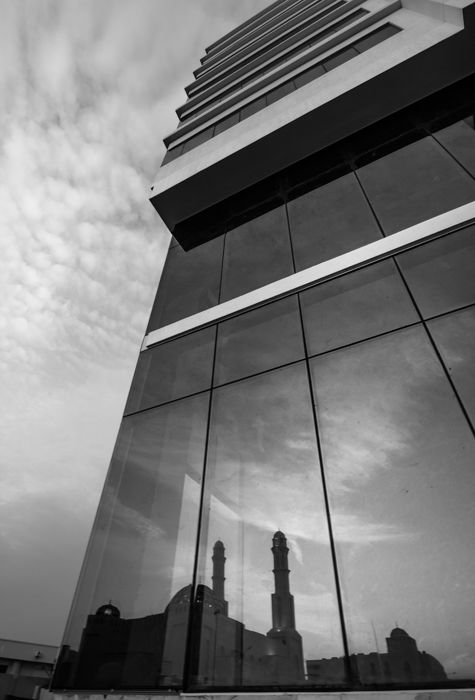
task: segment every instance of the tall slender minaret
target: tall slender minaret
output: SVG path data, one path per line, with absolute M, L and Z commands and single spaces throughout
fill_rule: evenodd
M 213 550 L 213 557 L 212 555 L 213 566 L 212 585 L 213 591 L 218 598 L 223 601 L 225 600 L 225 593 L 224 586 L 225 578 L 224 574 L 225 572 L 225 561 L 226 561 L 224 544 L 221 540 L 217 540 L 214 545 Z
M 295 630 L 295 622 L 294 601 L 293 597 L 290 593 L 289 585 L 288 550 L 286 538 L 282 531 L 277 531 L 273 537 L 273 544 L 271 549 L 274 559 L 274 566 L 273 570 L 275 585 L 275 592 L 272 596 L 272 632 L 278 632 L 285 630 Z

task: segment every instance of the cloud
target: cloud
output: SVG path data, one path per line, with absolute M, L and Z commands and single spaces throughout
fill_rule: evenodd
M 0 30 L 0 212 L 0 292 L 2 300 L 0 323 L 0 377 L 4 415 L 0 425 L 2 473 L 3 537 L 0 541 L 3 568 L 9 571 L 7 589 L 1 591 L 3 635 L 58 643 L 62 624 L 95 508 L 170 235 L 146 199 L 164 151 L 162 138 L 176 127 L 175 109 L 185 98 L 183 87 L 190 79 L 205 45 L 265 5 L 264 1 L 205 2 L 138 0 L 85 0 L 79 4 L 72 0 L 4 0 Z M 51 625 L 36 611 L 37 603 L 51 613 L 58 595 L 62 601 Z M 62 525 L 75 522 L 78 531 Z

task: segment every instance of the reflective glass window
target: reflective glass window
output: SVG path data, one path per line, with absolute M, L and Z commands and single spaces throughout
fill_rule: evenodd
M 266 106 L 266 97 L 265 95 L 244 106 L 240 111 L 240 119 L 241 121 L 245 119 L 258 111 L 262 109 Z
M 166 260 L 155 301 L 152 310 L 147 332 L 169 324 L 215 305 L 218 303 L 219 287 L 222 260 L 223 240 L 222 236 L 185 252 L 179 245 L 170 249 Z
M 475 130 L 474 117 L 472 117 L 462 120 L 434 133 L 434 137 L 447 149 L 454 158 L 470 172 L 472 176 L 475 176 Z
M 196 539 L 209 394 L 203 394 L 124 419 L 99 508 L 81 580 L 79 594 L 74 604 L 64 643 L 64 647 L 54 682 L 55 687 L 82 689 L 170 688 L 182 684 L 183 667 Z
M 359 53 L 361 53 L 368 50 L 382 41 L 389 38 L 400 31 L 400 28 L 388 24 L 376 30 L 363 38 L 359 41 L 355 42 L 354 47 Z
M 354 174 L 350 173 L 289 202 L 288 207 L 289 219 L 296 269 L 301 270 L 359 247 L 380 238 L 381 233 Z
M 211 138 L 213 136 L 214 127 L 209 128 L 191 137 L 183 143 L 183 153 L 185 153 L 200 145 Z
M 285 207 L 281 206 L 249 221 L 226 234 L 224 256 L 222 284 L 220 301 L 225 301 L 238 296 L 293 273 L 293 268 Z
M 475 448 L 471 431 L 424 329 L 420 325 L 311 359 L 323 459 L 344 604 L 344 614 L 351 653 L 362 654 L 353 658 L 361 683 L 435 684 L 475 677 L 475 658 L 466 650 L 475 648 L 475 632 L 470 611 L 475 593 L 475 541 L 473 537 L 475 486 Z
M 239 112 L 235 112 L 222 120 L 216 124 L 215 129 L 215 135 L 216 135 L 226 130 L 231 127 L 239 121 Z
M 219 324 L 214 384 L 220 384 L 247 376 L 303 358 L 304 352 L 300 318 L 296 296 L 292 296 L 254 310 Z
M 323 61 L 323 65 L 326 70 L 329 71 L 335 68 L 351 59 L 358 55 L 357 51 L 353 47 L 349 47 L 335 54 L 325 61 Z
M 309 660 L 322 657 L 341 659 L 327 671 L 314 670 L 312 685 L 341 684 L 345 680 L 339 619 L 309 388 L 305 363 L 299 363 L 216 389 L 213 394 L 199 561 L 196 607 L 196 633 L 192 667 L 193 686 L 307 686 L 306 674 Z
M 137 366 L 126 406 L 125 413 L 131 413 L 208 389 L 211 385 L 211 378 L 215 336 L 216 331 L 215 327 L 210 327 L 141 352 L 138 361 Z
M 473 423 L 475 423 L 475 374 L 474 370 L 475 358 L 475 308 L 471 307 L 465 310 L 453 313 L 428 322 L 428 327 L 446 366 L 453 380 L 458 393 Z
M 475 182 L 445 150 L 431 137 L 427 137 L 391 153 L 359 169 L 358 175 L 385 233 L 391 234 L 430 218 L 467 203 L 475 198 Z
M 285 96 L 295 90 L 295 86 L 292 80 L 290 80 L 267 93 L 267 105 L 269 105 Z
M 317 286 L 301 293 L 302 311 L 309 355 L 323 352 L 418 321 L 419 317 L 413 305 L 393 262 L 387 260 Z
M 295 77 L 294 81 L 297 87 L 302 86 L 310 82 L 324 74 L 326 72 L 322 64 L 318 64 L 303 72 Z
M 475 225 L 413 249 L 398 256 L 399 264 L 423 316 L 427 317 L 453 310 L 459 307 L 475 302 L 475 276 L 474 272 L 475 246 Z

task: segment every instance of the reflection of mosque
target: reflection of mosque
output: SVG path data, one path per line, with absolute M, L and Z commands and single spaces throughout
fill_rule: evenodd
M 275 533 L 272 542 L 275 590 L 271 597 L 272 607 L 272 627 L 267 635 L 246 629 L 244 624 L 229 617 L 224 588 L 225 578 L 225 552 L 223 542 L 217 541 L 213 549 L 213 565 L 212 588 L 198 584 L 192 622 L 190 672 L 193 683 L 197 685 L 230 686 L 332 686 L 345 684 L 346 673 L 344 659 L 340 657 L 307 661 L 305 671 L 301 637 L 295 626 L 294 600 L 289 587 L 288 550 L 285 535 L 280 531 Z M 123 619 L 117 607 L 109 603 L 88 616 L 78 653 L 64 648 L 57 685 L 82 689 L 141 688 L 181 686 L 190 607 L 191 586 L 186 586 L 173 597 L 164 612 L 136 619 Z M 362 684 L 421 683 L 428 681 L 443 681 L 446 677 L 443 667 L 433 656 L 418 651 L 415 640 L 403 630 L 396 627 L 387 639 L 387 653 L 353 654 L 350 659 L 352 671 Z

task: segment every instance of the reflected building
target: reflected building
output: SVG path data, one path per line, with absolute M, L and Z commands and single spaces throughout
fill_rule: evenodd
M 474 542 L 475 462 L 475 275 L 475 0 L 277 0 L 208 47 L 178 109 L 179 127 L 165 138 L 167 152 L 151 191 L 151 201 L 172 236 L 53 679 L 54 692 L 217 692 L 391 691 L 456 687 L 462 694 L 475 686 L 475 546 Z M 395 618 L 402 624 L 387 635 Z
M 225 551 L 223 543 L 218 540 L 213 547 L 213 563 L 212 588 L 202 584 L 197 587 L 194 625 L 198 633 L 192 643 L 194 648 L 193 674 L 197 682 L 244 685 L 272 684 L 277 680 L 284 684 L 302 683 L 305 679 L 302 640 L 295 626 L 295 615 L 293 597 L 289 588 L 288 550 L 285 535 L 279 531 L 273 536 L 274 577 L 275 591 L 272 595 L 272 627 L 266 635 L 247 629 L 245 624 L 228 616 L 228 604 L 224 596 Z M 64 681 L 84 689 L 93 686 L 107 689 L 147 684 L 173 685 L 182 672 L 188 625 L 191 586 L 186 586 L 175 594 L 163 612 L 136 619 L 123 619 L 117 607 L 110 602 L 99 607 L 94 614 L 88 616 L 77 654 L 69 650 L 62 664 L 72 676 Z

